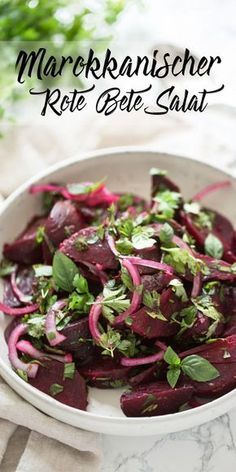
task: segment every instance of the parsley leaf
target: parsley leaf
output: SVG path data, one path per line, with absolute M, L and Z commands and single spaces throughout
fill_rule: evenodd
M 175 211 L 179 206 L 181 198 L 181 197 L 180 193 L 168 190 L 164 190 L 158 192 L 153 199 L 155 201 L 159 204 L 158 209 L 158 216 L 164 219 L 169 219 L 173 218 Z
M 223 255 L 224 251 L 224 248 L 222 243 L 219 238 L 218 238 L 214 235 L 210 233 L 206 238 L 204 243 L 205 253 L 210 256 L 215 258 L 216 259 L 221 259 Z
M 64 388 L 62 385 L 56 383 L 51 385 L 49 391 L 52 396 L 55 396 L 62 392 L 63 392 Z
M 143 294 L 143 304 L 147 307 L 151 309 L 159 307 L 160 303 L 160 295 L 157 291 L 153 290 L 152 292 L 145 290 Z
M 146 227 L 138 226 L 133 230 L 131 240 L 134 248 L 138 250 L 151 247 L 156 243 L 155 239 L 151 237 L 154 233 L 154 230 L 150 227 Z
M 174 231 L 172 227 L 167 223 L 166 224 L 165 222 L 160 231 L 159 238 L 162 243 L 167 244 L 171 243 L 172 240 L 174 235 Z
M 122 238 L 118 240 L 117 240 L 115 244 L 116 245 L 116 249 L 122 254 L 127 255 L 131 254 L 133 251 L 133 245 L 129 240 L 128 238 Z
M 185 212 L 188 213 L 196 215 L 199 215 L 200 211 L 200 206 L 198 202 L 193 202 L 189 203 L 185 203 L 183 207 Z
M 161 247 L 162 250 L 168 253 L 164 257 L 164 262 L 170 265 L 180 274 L 184 275 L 187 267 L 194 276 L 200 271 L 205 274 L 209 271 L 206 265 L 202 260 L 196 258 L 189 253 L 186 249 L 178 248 L 171 248 Z
M 171 286 L 173 291 L 178 298 L 183 302 L 186 302 L 188 299 L 188 297 L 182 281 L 178 279 L 174 279 L 170 281 L 169 286 Z
M 73 379 L 75 374 L 75 363 L 73 362 L 69 363 L 65 363 L 64 366 L 63 380 L 68 379 Z
M 102 313 L 104 317 L 108 319 L 108 321 L 112 323 L 114 321 L 114 317 L 115 313 L 119 314 L 125 311 L 130 305 L 130 301 L 127 297 L 126 292 L 125 294 L 126 288 L 124 285 L 115 286 L 115 280 L 111 280 L 104 286 L 103 293 L 103 298 L 101 302 L 102 306 Z
M 101 187 L 105 180 L 105 178 L 101 180 L 101 181 L 93 183 L 72 183 L 67 185 L 67 189 L 71 195 L 79 195 L 88 194 L 93 192 L 97 190 Z

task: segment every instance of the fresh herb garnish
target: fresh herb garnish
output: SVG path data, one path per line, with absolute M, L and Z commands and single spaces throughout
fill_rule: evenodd
M 159 236 L 160 241 L 164 244 L 168 244 L 171 243 L 172 240 L 174 235 L 174 231 L 172 227 L 167 223 L 164 223 L 160 231 Z
M 45 238 L 45 227 L 43 226 L 39 226 L 36 231 L 36 234 L 35 239 L 37 244 L 42 244 Z
M 61 252 L 57 251 L 54 256 L 52 265 L 53 269 L 53 277 L 58 287 L 63 290 L 68 292 L 72 291 L 74 287 L 73 282 L 76 274 L 79 274 L 79 270 L 75 263 L 71 259 Z
M 103 298 L 101 302 L 102 306 L 102 312 L 104 317 L 108 319 L 111 323 L 114 321 L 115 313 L 119 314 L 125 311 L 130 305 L 130 301 L 127 297 L 125 285 L 116 286 L 114 280 L 110 280 L 104 287 L 103 292 Z
M 172 279 L 169 284 L 171 287 L 176 296 L 183 302 L 186 302 L 188 299 L 188 297 L 182 281 L 178 279 Z
M 173 218 L 175 213 L 175 210 L 178 209 L 179 205 L 180 205 L 181 197 L 180 193 L 168 190 L 162 190 L 164 191 L 159 191 L 153 198 L 154 201 L 158 203 L 158 209 L 157 213 L 159 218 L 168 220 Z
M 220 376 L 219 372 L 209 361 L 202 357 L 197 355 L 192 355 L 185 357 L 182 361 L 180 358 L 169 345 L 164 355 L 164 360 L 168 365 L 167 378 L 168 382 L 173 389 L 176 385 L 182 371 L 185 375 L 198 382 L 205 382 L 213 380 Z
M 94 296 L 90 293 L 87 280 L 81 275 L 82 274 L 77 273 L 74 278 L 73 283 L 73 288 L 76 288 L 75 289 L 70 295 L 68 301 L 68 306 L 69 310 L 75 311 L 79 313 L 86 313 L 89 311 L 91 304 L 94 300 Z
M 86 238 L 82 236 L 80 236 L 75 240 L 74 245 L 78 251 L 83 251 L 87 250 L 88 246 L 88 242 Z
M 185 203 L 183 207 L 185 212 L 188 213 L 195 215 L 199 215 L 200 211 L 200 206 L 198 202 L 193 202 L 189 203 Z
M 133 357 L 136 351 L 136 340 L 135 335 L 131 333 L 127 334 L 126 339 L 122 339 L 121 335 L 119 332 L 108 326 L 107 332 L 102 334 L 100 338 L 99 345 L 104 349 L 101 354 L 114 357 L 114 352 L 116 349 L 124 355 L 128 357 Z
M 64 367 L 63 380 L 68 379 L 73 379 L 75 375 L 75 363 L 73 362 L 69 363 L 65 363 Z
M 55 396 L 62 392 L 63 392 L 64 388 L 62 385 L 56 383 L 51 385 L 49 390 L 50 394 L 50 395 Z
M 33 267 L 35 275 L 35 277 L 51 277 L 52 275 L 52 266 L 48 265 L 40 264 L 36 264 L 38 265 L 34 265 Z
M 13 262 L 6 260 L 8 259 L 3 259 L 0 263 L 0 277 L 5 277 L 11 275 L 16 269 L 16 264 L 13 263 Z
M 202 260 L 198 259 L 191 255 L 189 251 L 185 249 L 175 247 L 173 248 L 161 247 L 162 250 L 167 253 L 164 257 L 164 262 L 170 265 L 174 268 L 176 272 L 183 275 L 186 271 L 187 267 L 194 276 L 199 272 L 207 274 L 209 271 L 206 265 Z
M 72 183 L 67 185 L 67 189 L 71 195 L 79 195 L 88 194 L 93 192 L 99 189 L 103 184 L 105 180 L 105 178 L 100 181 L 95 183 Z
M 223 255 L 224 251 L 224 248 L 222 243 L 215 235 L 210 233 L 206 238 L 204 244 L 205 253 L 210 256 L 216 259 L 221 259 Z

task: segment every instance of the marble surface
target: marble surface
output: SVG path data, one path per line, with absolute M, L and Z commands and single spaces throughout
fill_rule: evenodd
M 141 438 L 137 438 L 108 436 L 103 436 L 103 447 L 105 460 L 101 472 L 209 472 L 234 472 L 236 467 L 236 409 L 227 414 L 213 421 L 192 429 L 163 436 L 157 436 Z

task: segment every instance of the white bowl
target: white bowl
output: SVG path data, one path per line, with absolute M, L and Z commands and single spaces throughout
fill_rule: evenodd
M 167 170 L 171 178 L 178 183 L 185 197 L 189 197 L 206 185 L 229 177 L 232 182 L 232 188 L 213 194 L 206 199 L 206 203 L 213 208 L 220 210 L 236 222 L 236 207 L 234 203 L 236 192 L 236 181 L 221 171 L 197 161 L 156 152 L 131 148 L 126 149 L 122 148 L 91 153 L 79 159 L 68 160 L 47 170 L 22 186 L 9 197 L 2 206 L 0 212 L 0 245 L 3 246 L 4 242 L 13 240 L 19 233 L 32 216 L 40 211 L 40 196 L 29 196 L 27 191 L 30 184 L 41 182 L 66 182 L 98 180 L 106 176 L 108 187 L 115 191 L 130 191 L 145 197 L 149 197 L 150 187 L 149 169 L 154 166 Z M 13 372 L 8 359 L 7 348 L 4 338 L 4 331 L 9 321 L 8 317 L 0 313 L 0 374 L 15 391 L 40 410 L 53 417 L 64 422 L 87 430 L 109 434 L 139 436 L 168 433 L 186 429 L 211 420 L 236 406 L 236 389 L 218 399 L 195 409 L 173 414 L 158 417 L 140 418 L 128 418 L 124 416 L 119 407 L 119 398 L 122 390 L 108 390 L 90 389 L 88 411 L 84 412 L 65 405 L 29 385 Z

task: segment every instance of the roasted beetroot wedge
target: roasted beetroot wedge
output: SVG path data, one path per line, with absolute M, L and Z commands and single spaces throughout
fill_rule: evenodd
M 151 193 L 152 197 L 156 195 L 159 191 L 166 190 L 174 191 L 179 193 L 180 191 L 179 187 L 170 179 L 164 175 L 158 173 L 153 175 L 152 176 L 152 182 Z
M 157 372 L 157 366 L 155 365 L 150 366 L 152 367 L 147 367 L 139 373 L 129 378 L 129 385 L 131 385 L 133 387 L 143 384 L 153 382 L 151 381 L 155 380 L 155 376 Z
M 125 415 L 129 417 L 136 417 L 155 416 L 173 413 L 177 412 L 181 406 L 190 400 L 194 392 L 194 387 L 188 384 L 178 387 L 172 389 L 165 381 L 157 381 L 156 383 L 152 383 L 144 386 L 135 387 L 132 391 L 125 392 L 121 397 L 121 408 Z
M 141 279 L 141 283 L 143 286 L 144 290 L 150 291 L 151 292 L 155 290 L 159 293 L 163 291 L 168 285 L 171 280 L 172 280 L 173 276 L 160 271 L 158 273 L 142 275 Z
M 69 257 L 73 259 L 75 262 L 82 263 L 100 264 L 104 269 L 113 269 L 117 268 L 118 264 L 106 240 L 100 240 L 97 236 L 97 232 L 95 227 L 89 227 L 81 230 L 62 242 L 60 246 L 60 250 Z
M 93 353 L 94 349 L 93 343 L 92 343 L 90 331 L 89 332 L 88 317 L 71 322 L 60 332 L 67 338 L 59 344 L 59 348 L 60 348 L 68 352 L 76 352 L 76 358 L 79 363 L 79 361 L 83 362 L 90 359 Z
M 69 406 L 86 411 L 87 401 L 87 390 L 85 381 L 81 376 L 78 371 L 74 370 L 73 378 L 64 378 L 64 374 L 65 364 L 55 361 L 45 361 L 39 367 L 36 377 L 29 379 L 30 384 L 45 393 L 53 397 L 57 400 Z
M 80 370 L 81 374 L 87 381 L 89 385 L 94 387 L 101 388 L 118 388 L 122 386 L 127 384 L 128 380 L 128 376 L 131 369 L 126 367 L 121 366 L 120 364 L 113 359 L 104 357 L 105 358 L 94 360 L 90 365 L 82 367 Z
M 37 231 L 39 227 L 44 226 L 46 219 L 44 218 L 36 218 L 33 222 L 29 224 L 19 237 L 12 243 L 4 245 L 3 253 L 6 258 L 14 262 L 17 262 L 23 264 L 33 264 L 37 263 L 42 262 L 42 246 L 37 241 Z
M 191 382 L 195 390 L 197 396 L 208 397 L 218 397 L 228 392 L 236 387 L 236 362 L 227 365 L 223 363 L 215 365 L 221 375 L 217 378 L 208 382 L 197 382 L 193 381 Z
M 81 229 L 84 225 L 83 219 L 81 215 L 77 210 L 73 203 L 69 201 L 57 201 L 51 210 L 49 215 L 45 224 L 45 230 L 48 237 L 57 248 L 61 242 L 69 236 L 74 233 Z
M 161 319 L 158 319 L 158 313 L 155 318 L 155 310 L 152 310 L 146 307 L 142 307 L 136 312 L 131 315 L 132 322 L 130 327 L 133 332 L 136 333 L 145 338 L 150 339 L 162 337 L 167 337 L 175 335 L 178 331 L 178 324 L 171 320 L 171 315 L 181 309 L 181 303 L 177 297 L 176 298 L 171 289 L 167 289 L 162 292 L 160 300 L 160 310 L 166 319 L 166 321 L 162 321 Z
M 203 228 L 199 227 L 194 216 L 186 213 L 182 211 L 180 212 L 181 222 L 185 225 L 187 230 L 193 237 L 201 249 L 204 247 L 204 242 L 207 236 L 210 232 L 220 239 L 224 247 L 224 252 L 225 254 L 233 248 L 234 234 L 234 229 L 230 221 L 226 217 L 215 211 L 203 208 L 203 212 L 204 211 L 211 214 L 212 225 L 212 229 L 206 228 L 208 227 Z

